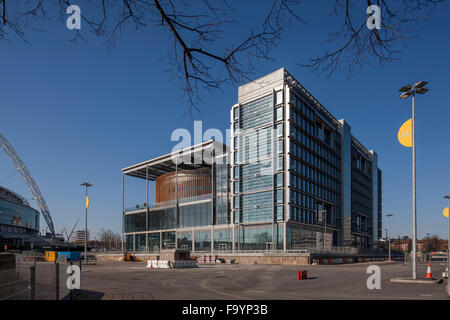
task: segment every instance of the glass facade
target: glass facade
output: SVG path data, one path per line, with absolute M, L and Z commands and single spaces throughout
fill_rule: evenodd
M 207 202 L 205 203 L 198 204 L 179 206 L 179 228 L 212 225 L 212 215 L 211 202 Z
M 221 251 L 231 251 L 232 249 L 232 230 L 230 229 L 225 229 L 223 230 L 214 230 L 213 234 L 214 250 Z
M 229 174 L 229 170 L 228 155 L 226 155 L 219 159 L 215 165 L 215 210 L 214 223 L 215 225 L 230 224 L 231 222 L 229 211 L 229 190 L 230 192 L 229 184 L 230 178 Z
M 233 150 L 234 156 L 232 184 L 234 217 L 234 223 L 271 222 L 276 218 L 276 210 L 274 205 L 278 193 L 276 188 L 283 189 L 283 182 L 282 175 L 277 176 L 275 172 L 283 170 L 283 158 L 276 155 L 283 152 L 283 91 L 278 91 L 248 103 L 237 106 L 233 111 L 236 116 L 234 128 L 240 128 L 234 131 Z M 276 176 L 276 184 L 274 176 Z
M 211 231 L 198 231 L 194 233 L 194 241 L 195 251 L 211 251 Z
M 264 226 L 246 226 L 238 228 L 235 233 L 235 250 L 265 250 L 283 247 L 283 231 L 282 227 L 274 225 L 274 227 L 268 225 Z
M 369 160 L 370 155 L 365 155 L 363 150 L 354 144 L 352 145 L 352 191 L 351 220 L 352 242 L 352 246 L 367 248 L 369 245 L 369 238 L 371 237 L 372 229 L 372 213 L 373 209 L 372 198 L 372 164 L 370 158 Z M 378 218 L 378 211 L 376 215 Z
M 324 236 L 323 235 L 324 230 L 318 230 L 311 227 L 301 225 L 297 224 L 298 225 L 288 225 L 286 232 L 286 246 L 287 250 L 299 250 L 315 248 L 318 249 L 322 249 L 324 244 L 323 241 Z M 332 231 L 327 231 L 327 235 L 325 238 L 327 248 L 332 244 Z
M 177 248 L 179 249 L 190 250 L 191 252 L 192 248 L 192 231 L 187 231 L 189 232 L 178 232 L 177 235 Z
M 306 224 L 323 226 L 326 222 L 328 227 L 334 227 L 338 233 L 341 223 L 340 155 L 341 151 L 340 142 L 340 134 L 335 126 L 327 124 L 311 107 L 295 94 L 291 92 L 289 127 L 289 195 L 290 208 L 289 219 L 295 221 Z M 334 245 L 337 245 L 339 235 L 335 234 Z
M 7 233 L 37 233 L 39 229 L 39 219 L 40 215 L 38 211 L 30 207 L 4 200 L 0 198 L 0 231 Z
M 147 209 L 141 207 L 125 213 L 125 233 L 136 233 L 135 237 L 126 240 L 127 244 L 140 249 L 145 242 L 139 234 L 147 234 L 147 248 L 174 247 L 198 251 L 223 250 L 258 250 L 273 249 L 300 250 L 326 245 L 340 246 L 347 245 L 366 247 L 371 244 L 371 228 L 381 229 L 381 172 L 377 167 L 377 160 L 361 145 L 355 142 L 350 126 L 343 120 L 337 120 L 283 68 L 239 89 L 239 103 L 233 106 L 231 112 L 231 125 L 230 150 L 205 169 L 205 165 L 180 168 L 167 163 L 156 163 L 154 170 L 155 180 L 161 183 L 159 198 L 169 203 Z M 182 174 L 184 178 L 180 180 L 176 173 Z M 373 178 L 375 168 L 378 175 Z
M 155 252 L 159 251 L 160 247 L 161 241 L 160 233 L 158 232 L 156 233 L 149 233 L 148 236 L 148 250 L 151 252 Z

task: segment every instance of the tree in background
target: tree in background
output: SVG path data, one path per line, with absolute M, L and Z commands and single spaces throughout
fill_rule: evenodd
M 446 246 L 445 248 L 443 245 L 445 241 L 442 241 L 438 235 L 434 235 L 431 237 L 427 237 L 423 240 L 425 240 L 425 249 L 427 252 L 438 251 L 442 251 L 446 250 Z
M 119 249 L 121 248 L 121 235 L 112 231 L 113 230 L 102 228 L 98 234 L 100 245 L 104 248 L 108 250 Z

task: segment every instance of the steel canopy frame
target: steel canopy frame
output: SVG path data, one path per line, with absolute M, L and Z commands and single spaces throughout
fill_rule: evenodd
M 33 195 L 39 206 L 42 214 L 49 228 L 52 235 L 55 235 L 55 231 L 52 219 L 49 210 L 45 201 L 36 183 L 25 165 L 19 157 L 12 146 L 9 143 L 4 136 L 0 132 L 0 146 L 5 152 L 14 164 L 19 172 L 22 176 Z
M 211 140 L 192 146 L 140 163 L 122 169 L 122 173 L 125 175 L 151 181 L 155 181 L 157 177 L 170 172 L 174 172 L 177 170 L 191 170 L 211 166 L 212 152 L 215 153 L 214 157 L 225 154 L 229 152 L 229 148 L 220 142 L 214 140 Z M 177 156 L 189 158 L 191 162 L 177 164 L 174 160 Z

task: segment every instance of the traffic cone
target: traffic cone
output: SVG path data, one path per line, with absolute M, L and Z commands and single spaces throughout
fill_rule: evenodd
M 429 262 L 426 275 L 427 280 L 428 279 L 432 279 L 431 265 Z

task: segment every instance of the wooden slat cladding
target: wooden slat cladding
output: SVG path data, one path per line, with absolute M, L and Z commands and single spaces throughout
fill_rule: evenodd
M 178 199 L 197 197 L 198 196 L 211 193 L 211 168 L 200 168 L 202 169 L 190 170 L 184 170 L 178 171 Z M 176 200 L 176 180 L 177 182 L 176 172 L 171 172 L 161 176 L 156 179 L 155 188 L 155 202 L 163 202 Z

